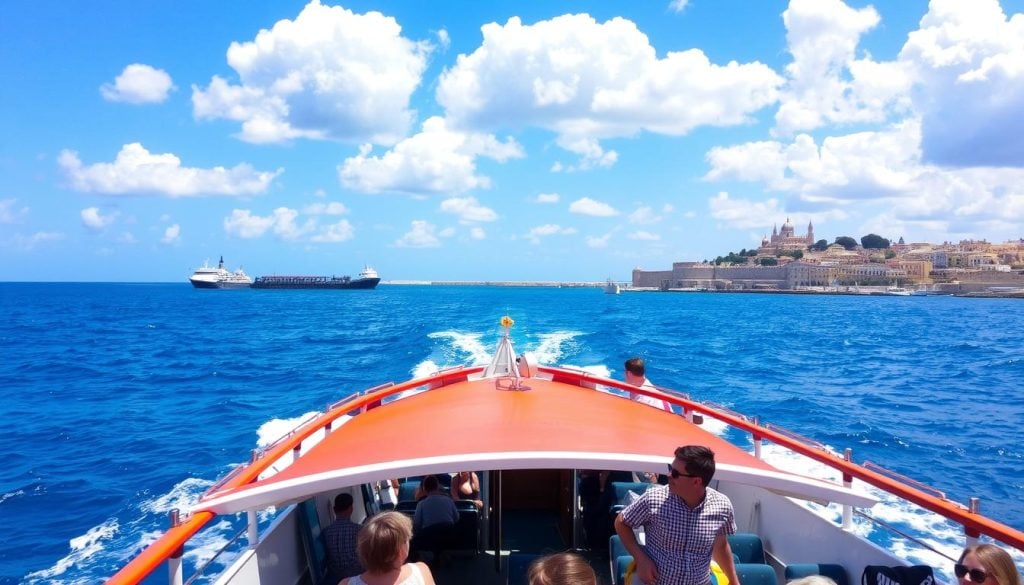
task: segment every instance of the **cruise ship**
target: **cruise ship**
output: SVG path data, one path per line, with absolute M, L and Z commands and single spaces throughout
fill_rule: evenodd
M 224 268 L 223 256 L 221 256 L 217 268 L 209 266 L 207 261 L 193 273 L 189 280 L 195 288 L 212 289 L 224 289 L 249 288 L 254 281 L 240 268 L 232 272 Z

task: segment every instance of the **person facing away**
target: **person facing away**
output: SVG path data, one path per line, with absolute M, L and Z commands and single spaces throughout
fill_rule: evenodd
M 594 570 L 580 555 L 569 552 L 548 555 L 534 560 L 529 566 L 527 576 L 529 585 L 597 585 L 597 578 Z
M 361 573 L 363 569 L 356 552 L 357 535 L 360 529 L 360 525 L 350 520 L 353 510 L 353 497 L 347 493 L 342 493 L 337 495 L 334 501 L 335 521 L 323 531 L 328 572 L 325 582 L 330 583 L 336 583 L 340 580 Z
M 711 582 L 710 563 L 715 560 L 728 578 L 730 585 L 740 585 L 727 536 L 736 530 L 733 507 L 729 498 L 708 486 L 715 472 L 714 452 L 704 446 L 684 446 L 676 449 L 674 459 L 668 466 L 668 485 L 652 487 L 616 516 L 614 523 L 615 531 L 637 564 L 637 576 L 647 585 L 707 585 Z M 633 530 L 642 526 L 645 530 L 646 546 L 640 547 Z
M 954 572 L 958 580 L 959 585 L 1022 585 L 1022 579 L 1010 555 L 1004 549 L 992 544 L 985 543 L 968 546 L 962 553 L 959 560 L 954 566 Z
M 459 520 L 459 514 L 453 499 L 439 490 L 440 484 L 435 476 L 431 475 L 424 478 L 422 484 L 426 495 L 416 506 L 413 519 L 414 533 L 419 533 L 426 528 L 436 525 L 455 525 Z
M 357 544 L 357 555 L 365 569 L 363 573 L 343 580 L 339 585 L 434 585 L 435 581 L 429 568 L 423 563 L 404 563 L 409 554 L 412 534 L 412 525 L 408 517 L 399 512 L 389 511 L 379 514 L 369 519 L 359 532 Z
M 480 497 L 480 484 L 479 479 L 476 473 L 471 471 L 460 471 L 455 476 L 451 484 L 451 495 L 453 499 L 460 500 L 468 500 L 473 501 L 478 510 L 483 508 L 483 503 Z
M 626 360 L 624 365 L 625 373 L 625 381 L 631 385 L 648 389 L 655 390 L 654 385 L 645 377 L 645 363 L 643 359 L 639 357 L 634 357 Z M 642 403 L 671 412 L 671 407 L 663 400 L 630 391 L 629 395 L 630 399 Z

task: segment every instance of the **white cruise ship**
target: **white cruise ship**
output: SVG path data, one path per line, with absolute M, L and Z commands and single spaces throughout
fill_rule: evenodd
M 204 262 L 203 266 L 197 269 L 189 279 L 193 286 L 197 288 L 220 289 L 249 288 L 254 281 L 240 268 L 232 272 L 224 268 L 224 263 L 222 255 L 216 268 L 208 266 L 208 261 Z

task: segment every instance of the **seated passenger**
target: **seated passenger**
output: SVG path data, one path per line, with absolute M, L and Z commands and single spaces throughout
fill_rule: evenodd
M 353 497 L 347 493 L 341 493 L 336 496 L 334 504 L 335 521 L 323 531 L 328 572 L 325 582 L 336 583 L 342 579 L 357 575 L 364 570 L 356 554 L 357 536 L 361 525 L 351 521 L 351 517 L 353 510 Z
M 479 479 L 476 473 L 471 471 L 461 471 L 456 474 L 452 481 L 451 488 L 451 495 L 453 499 L 473 501 L 478 510 L 482 509 L 483 503 L 480 497 L 480 484 Z
M 428 550 L 433 553 L 433 562 L 439 561 L 440 552 L 448 546 L 454 536 L 454 528 L 460 517 L 459 513 L 452 498 L 440 491 L 439 482 L 435 476 L 431 475 L 424 478 L 422 485 L 427 495 L 416 505 L 413 520 L 413 540 L 412 547 L 414 552 Z
M 568 552 L 549 555 L 535 560 L 530 564 L 527 575 L 529 585 L 597 585 L 596 573 L 580 555 Z
M 436 585 L 430 569 L 422 563 L 404 563 L 410 552 L 411 524 L 408 517 L 398 512 L 383 512 L 369 519 L 359 532 L 357 550 L 359 559 L 366 569 L 362 574 L 341 581 L 340 585 L 365 585 L 369 583 L 392 583 L 400 585 Z
M 631 385 L 648 389 L 655 390 L 654 385 L 645 377 L 645 364 L 643 359 L 639 357 L 627 359 L 624 365 L 625 369 L 625 381 Z M 670 405 L 663 400 L 642 394 L 630 392 L 630 399 L 670 412 L 672 412 Z

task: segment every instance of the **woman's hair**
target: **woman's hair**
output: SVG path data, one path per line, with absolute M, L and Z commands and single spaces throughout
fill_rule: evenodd
M 985 543 L 968 546 L 959 557 L 961 563 L 967 554 L 973 554 L 984 566 L 986 571 L 994 576 L 999 585 L 1022 585 L 1021 577 L 1010 555 L 1004 549 L 992 544 Z
M 358 558 L 367 572 L 379 573 L 388 572 L 404 562 L 405 558 L 398 558 L 401 553 L 402 546 L 408 544 L 412 536 L 412 522 L 407 516 L 398 512 L 390 511 L 378 514 L 369 519 L 360 529 L 358 533 L 356 550 Z
M 546 556 L 535 560 L 530 565 L 528 571 L 528 585 L 597 585 L 597 580 L 595 572 L 585 560 L 578 554 L 566 552 Z
M 836 585 L 835 581 L 828 577 L 821 575 L 810 575 L 803 577 L 788 581 L 785 585 Z

